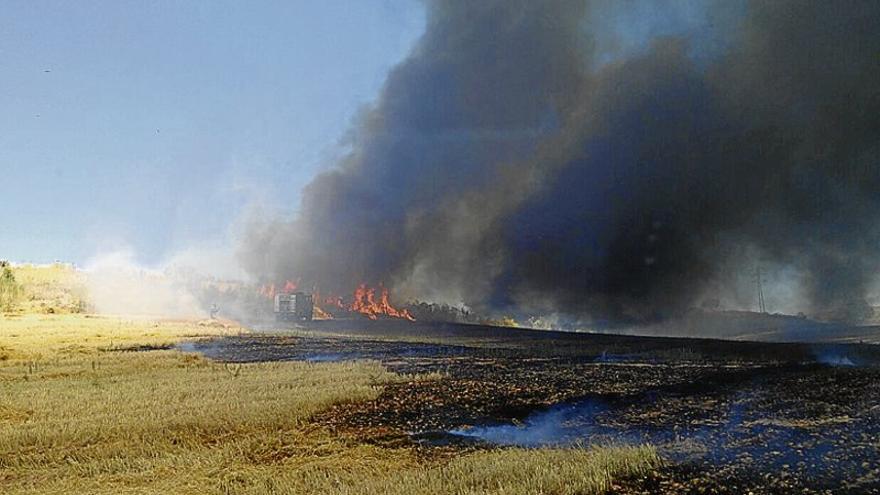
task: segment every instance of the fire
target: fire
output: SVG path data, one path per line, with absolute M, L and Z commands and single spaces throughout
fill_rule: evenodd
M 335 319 L 333 312 L 338 309 L 344 309 L 341 297 L 333 296 L 334 295 L 323 296 L 317 288 L 313 288 L 313 295 L 314 313 L 315 319 L 324 320 L 330 320 Z
M 322 295 L 318 289 L 314 289 L 313 292 L 313 298 L 317 307 L 319 305 L 327 308 L 338 309 L 345 309 L 342 297 L 333 295 L 332 294 L 326 295 Z
M 281 289 L 277 289 L 275 284 L 265 284 L 258 289 L 258 294 L 267 298 L 274 298 L 277 293 L 291 293 L 296 292 L 298 285 L 298 281 L 286 280 L 282 288 Z
M 348 313 L 359 313 L 373 320 L 383 317 L 399 318 L 416 321 L 407 309 L 398 309 L 391 304 L 388 289 L 381 284 L 376 288 L 371 287 L 364 283 L 356 288 L 353 294 L 351 303 L 347 305 L 343 297 L 330 294 L 322 295 L 317 288 L 313 288 L 314 315 L 316 319 L 334 319 L 334 317 Z M 299 278 L 295 281 L 287 280 L 283 285 L 265 284 L 258 289 L 258 293 L 264 297 L 271 299 L 278 293 L 292 293 L 297 291 L 299 287 Z
M 314 314 L 314 319 L 321 320 L 330 320 L 334 319 L 333 316 L 325 311 L 315 302 L 313 310 Z
M 387 316 L 397 318 L 403 318 L 415 322 L 415 318 L 405 309 L 398 309 L 391 305 L 389 297 L 388 289 L 381 285 L 379 287 L 379 297 L 377 301 L 376 297 L 377 289 L 369 287 L 365 284 L 361 284 L 355 291 L 353 297 L 353 302 L 349 307 L 349 311 L 358 312 L 374 320 L 381 316 Z
M 276 291 L 274 284 L 268 284 L 261 286 L 258 290 L 258 294 L 259 294 L 267 298 L 274 298 Z

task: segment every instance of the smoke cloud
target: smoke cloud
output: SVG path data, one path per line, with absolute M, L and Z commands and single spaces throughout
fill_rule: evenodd
M 85 268 L 88 298 L 99 313 L 134 315 L 189 317 L 200 317 L 207 314 L 197 298 L 184 281 L 169 274 L 167 270 L 146 267 L 136 264 L 133 252 L 129 250 L 120 250 L 98 256 L 88 262 Z
M 564 314 L 578 320 L 648 320 L 667 317 L 714 294 L 738 302 L 755 284 L 742 274 L 763 263 L 799 286 L 790 289 L 812 312 L 863 317 L 867 312 L 866 293 L 878 268 L 880 100 L 880 3 L 868 1 L 670 2 L 659 10 L 652 1 L 429 1 L 426 31 L 408 57 L 392 70 L 376 103 L 362 114 L 348 137 L 346 157 L 305 187 L 296 217 L 252 222 L 239 254 L 247 270 L 259 279 L 295 279 L 343 295 L 362 282 L 390 286 L 398 298 L 430 300 L 488 311 L 512 311 L 524 314 Z

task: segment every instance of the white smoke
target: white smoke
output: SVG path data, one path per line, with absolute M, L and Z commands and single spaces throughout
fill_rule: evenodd
M 130 249 L 124 249 L 97 256 L 88 261 L 84 269 L 86 276 L 89 299 L 98 313 L 114 314 L 185 317 L 204 317 L 206 313 L 196 298 L 188 288 L 184 277 L 165 266 L 150 267 L 137 264 L 134 252 Z

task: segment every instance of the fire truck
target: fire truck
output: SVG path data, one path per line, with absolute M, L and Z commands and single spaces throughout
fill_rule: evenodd
M 312 295 L 301 292 L 295 292 L 293 293 L 279 293 L 275 295 L 274 304 L 274 311 L 277 321 L 308 321 L 312 320 L 314 307 Z

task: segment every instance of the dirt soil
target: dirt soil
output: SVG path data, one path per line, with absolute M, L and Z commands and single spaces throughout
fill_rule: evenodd
M 395 372 L 412 375 L 433 373 L 432 379 L 415 378 L 390 386 L 373 402 L 339 405 L 313 419 L 320 425 L 360 441 L 394 445 L 406 445 L 431 458 L 457 455 L 464 451 L 510 445 L 538 446 L 601 443 L 652 443 L 667 460 L 665 467 L 646 479 L 628 480 L 616 486 L 613 493 L 880 493 L 880 348 L 869 345 L 774 344 L 690 339 L 668 339 L 514 331 L 489 327 L 443 326 L 434 328 L 423 325 L 381 327 L 380 321 L 339 336 L 340 327 L 316 328 L 311 336 L 247 335 L 197 343 L 188 348 L 225 361 L 376 359 Z

